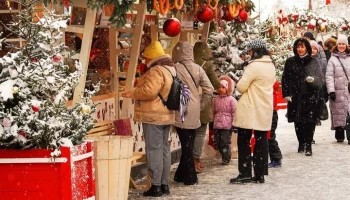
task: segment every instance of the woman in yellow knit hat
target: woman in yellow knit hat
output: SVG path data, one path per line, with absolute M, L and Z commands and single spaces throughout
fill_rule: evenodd
M 168 138 L 171 124 L 174 124 L 175 120 L 175 112 L 167 109 L 163 104 L 161 100 L 158 96 L 158 92 L 166 99 L 168 97 L 173 79 L 172 76 L 175 76 L 174 62 L 169 55 L 165 53 L 161 45 L 157 40 L 144 49 L 143 57 L 145 58 L 147 66 L 147 70 L 140 78 L 136 87 L 129 91 L 122 93 L 123 97 L 134 99 L 136 101 L 134 107 L 134 121 L 142 123 L 142 124 L 146 147 L 146 151 L 148 170 L 151 177 L 151 188 L 143 193 L 144 196 L 152 196 L 157 197 L 170 194 L 168 180 L 171 163 L 171 154 L 168 142 Z

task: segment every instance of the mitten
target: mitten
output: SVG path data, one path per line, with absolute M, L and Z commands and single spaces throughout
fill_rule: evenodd
M 333 101 L 337 100 L 336 99 L 336 95 L 335 92 L 331 92 L 330 94 L 329 92 L 329 98 Z

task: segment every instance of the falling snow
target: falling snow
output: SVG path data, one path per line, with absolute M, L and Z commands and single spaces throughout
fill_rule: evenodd
M 237 159 L 232 160 L 229 165 L 225 166 L 221 165 L 221 159 L 216 157 L 206 158 L 203 160 L 206 167 L 203 173 L 198 175 L 199 185 L 187 186 L 177 183 L 172 180 L 177 164 L 172 165 L 170 177 L 170 187 L 171 195 L 167 197 L 162 197 L 157 199 L 178 200 L 209 200 L 213 199 L 218 200 L 282 200 L 286 199 L 291 200 L 344 200 L 349 199 L 350 193 L 349 187 L 347 183 L 350 183 L 350 172 L 349 168 L 350 164 L 349 154 L 350 148 L 346 141 L 341 144 L 335 142 L 334 135 L 334 131 L 330 130 L 331 121 L 322 121 L 322 126 L 316 126 L 315 139 L 316 143 L 313 147 L 313 157 L 308 157 L 303 154 L 296 153 L 298 146 L 293 123 L 287 123 L 287 119 L 285 118 L 286 110 L 279 110 L 279 122 L 276 134 L 284 159 L 282 160 L 283 166 L 280 168 L 269 169 L 269 175 L 265 177 L 265 184 L 250 183 L 242 185 L 238 184 L 233 185 L 229 184 L 229 180 L 238 175 L 237 163 Z M 129 200 L 153 199 L 142 197 L 142 191 L 131 190 L 129 193 Z

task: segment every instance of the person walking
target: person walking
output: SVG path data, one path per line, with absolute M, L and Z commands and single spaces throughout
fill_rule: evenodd
M 284 99 L 288 101 L 287 110 L 287 114 L 288 122 L 294 122 L 295 130 L 299 144 L 298 149 L 299 154 L 305 152 L 306 156 L 312 156 L 312 149 L 311 145 L 317 120 L 318 106 L 319 105 L 320 91 L 323 81 L 323 76 L 318 64 L 317 59 L 311 57 L 312 53 L 312 49 L 309 41 L 303 38 L 299 38 L 294 43 L 293 48 L 294 56 L 290 57 L 286 61 L 282 78 L 282 91 Z
M 174 63 L 169 55 L 165 53 L 161 45 L 157 40 L 144 49 L 143 57 L 145 58 L 147 66 L 147 70 L 140 78 L 136 87 L 129 91 L 122 93 L 122 97 L 135 99 L 134 114 L 134 121 L 142 123 L 143 132 L 145 140 L 145 146 L 148 171 L 151 178 L 151 186 L 149 190 L 144 192 L 143 195 L 157 197 L 170 194 L 169 187 L 169 175 L 171 163 L 171 154 L 168 139 L 171 124 L 174 124 L 175 120 L 175 112 L 167 109 L 163 104 L 161 100 L 158 96 L 159 92 L 166 100 L 169 94 L 173 79 L 173 77 L 176 73 L 174 66 Z
M 230 179 L 230 183 L 243 183 L 252 181 L 261 183 L 265 183 L 264 175 L 268 175 L 268 150 L 267 133 L 271 128 L 273 109 L 273 86 L 276 74 L 275 67 L 267 49 L 266 48 L 266 41 L 259 39 L 250 42 L 247 46 L 251 59 L 245 69 L 241 78 L 238 82 L 236 88 L 242 94 L 237 104 L 236 114 L 233 123 L 234 126 L 238 128 L 238 137 L 237 141 L 238 147 L 238 165 L 239 175 L 235 178 Z M 252 168 L 251 157 L 250 138 L 251 140 L 253 130 L 254 130 L 256 142 L 254 149 L 253 163 L 255 177 L 252 178 Z
M 339 144 L 343 142 L 345 138 L 344 133 L 345 127 L 347 123 L 347 118 L 349 111 L 350 98 L 349 91 L 350 61 L 348 42 L 347 38 L 343 35 L 339 35 L 338 37 L 336 46 L 332 50 L 332 55 L 328 62 L 326 74 L 326 81 L 327 89 L 329 93 L 330 103 L 331 123 L 331 129 L 334 130 L 335 128 L 335 138 Z M 348 143 L 350 146 L 350 134 L 347 130 L 347 137 Z
M 193 155 L 195 164 L 195 168 L 197 173 L 201 173 L 203 171 L 204 167 L 203 163 L 201 162 L 200 158 L 202 154 L 202 150 L 206 134 L 207 126 L 208 128 L 208 123 L 212 121 L 212 105 L 210 101 L 204 108 L 200 113 L 200 117 L 201 125 L 200 127 L 196 129 L 196 133 L 193 150 Z M 212 57 L 210 50 L 206 42 L 196 42 L 193 49 L 194 53 L 194 59 L 195 63 L 201 66 L 205 72 L 209 79 L 215 90 L 219 88 L 220 82 L 218 77 L 215 71 L 213 63 L 210 60 Z
M 187 85 L 190 91 L 190 100 L 188 104 L 187 114 L 182 122 L 180 112 L 176 112 L 175 121 L 175 126 L 181 145 L 181 155 L 180 162 L 174 176 L 174 181 L 178 182 L 182 182 L 186 185 L 193 185 L 198 183 L 198 180 L 193 157 L 193 147 L 197 128 L 201 127 L 200 118 L 200 112 L 211 100 L 213 91 L 213 87 L 208 77 L 202 67 L 194 63 L 193 48 L 188 42 L 180 41 L 174 47 L 172 53 L 178 77 L 181 80 Z
M 222 165 L 228 165 L 231 160 L 231 151 L 232 123 L 235 116 L 236 107 L 237 101 L 232 95 L 235 84 L 229 76 L 224 75 L 220 77 L 220 86 L 218 90 L 217 89 L 218 95 L 214 100 L 212 108 L 213 117 L 214 139 L 214 143 L 220 153 L 222 157 Z
M 268 140 L 269 154 L 271 162 L 268 165 L 269 168 L 281 167 L 282 165 L 282 154 L 280 148 L 276 139 L 276 131 L 278 123 L 277 103 L 277 92 L 279 88 L 280 84 L 278 80 L 276 80 L 273 86 L 273 112 L 271 128 L 270 133 L 270 137 Z

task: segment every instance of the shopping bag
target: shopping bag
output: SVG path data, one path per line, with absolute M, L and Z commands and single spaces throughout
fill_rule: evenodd
M 124 136 L 132 136 L 131 121 L 131 119 L 129 118 L 127 119 L 119 119 L 114 121 L 115 129 L 115 135 Z

